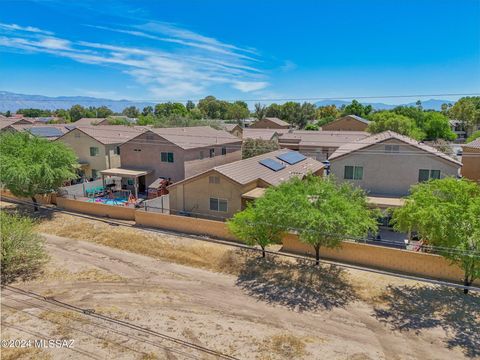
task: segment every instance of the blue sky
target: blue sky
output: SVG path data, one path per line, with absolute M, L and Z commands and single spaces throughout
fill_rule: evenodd
M 331 97 L 457 93 L 480 93 L 480 2 L 476 0 L 414 0 L 314 1 L 300 0 L 213 1 L 120 1 L 0 0 L 0 90 L 53 96 L 78 95 L 113 98 L 169 100 L 197 99 L 210 94 L 227 99 L 253 99 Z M 387 102 L 406 102 L 410 99 L 395 99 Z

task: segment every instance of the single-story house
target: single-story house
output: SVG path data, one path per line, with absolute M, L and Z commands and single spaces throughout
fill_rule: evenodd
M 223 129 L 233 135 L 239 138 L 242 138 L 244 129 L 239 125 L 235 123 L 236 124 L 231 124 L 227 123 L 223 125 Z
M 3 117 L 1 118 L 0 119 L 0 132 L 2 132 L 8 130 L 12 130 L 11 126 L 16 125 L 31 125 L 34 123 L 24 118 L 18 117 Z
M 146 185 L 148 186 L 160 177 L 176 182 L 210 169 L 214 167 L 241 159 L 241 139 L 225 131 L 205 126 L 201 127 L 167 128 L 151 128 L 127 141 L 120 146 L 122 168 L 150 171 L 146 178 Z
M 285 133 L 279 137 L 279 143 L 280 147 L 298 151 L 306 156 L 314 158 L 319 161 L 323 161 L 329 158 L 329 156 L 341 146 L 367 137 L 369 133 L 358 131 L 315 131 L 295 130 L 290 132 Z
M 278 141 L 280 133 L 279 130 L 273 129 L 265 129 L 249 128 L 245 128 L 243 131 L 243 137 L 242 135 L 243 140 L 248 139 L 274 140 Z
M 99 125 L 95 126 L 77 126 L 67 133 L 63 135 L 56 140 L 62 142 L 73 149 L 77 156 L 81 167 L 80 176 L 96 179 L 100 177 L 100 171 L 112 168 L 117 168 L 121 166 L 120 151 L 120 145 L 145 131 L 145 128 L 128 126 L 106 126 Z
M 368 120 L 356 115 L 346 115 L 335 120 L 322 126 L 322 130 L 335 131 L 366 131 L 369 124 L 369 120 Z
M 262 196 L 266 188 L 277 185 L 294 177 L 302 178 L 311 173 L 318 176 L 323 176 L 323 164 L 313 159 L 308 158 L 297 152 L 283 149 L 242 160 L 219 166 L 187 178 L 168 187 L 169 191 L 170 211 L 174 214 L 181 214 L 216 219 L 226 219 L 231 217 L 237 212 L 245 208 L 247 202 Z
M 268 117 L 261 120 L 259 120 L 250 125 L 250 128 L 265 129 L 288 129 L 292 126 L 290 124 L 278 118 L 272 117 Z
M 423 181 L 451 176 L 457 177 L 463 164 L 433 147 L 426 145 L 406 136 L 398 134 L 392 131 L 385 131 L 347 144 L 340 147 L 329 157 L 330 171 L 340 182 L 348 181 L 362 188 L 371 195 L 388 196 L 403 196 L 409 194 L 411 186 Z
M 461 171 L 462 176 L 469 179 L 480 182 L 480 137 L 471 142 L 463 145 L 462 146 L 463 151 L 462 156 L 462 161 L 463 165 Z

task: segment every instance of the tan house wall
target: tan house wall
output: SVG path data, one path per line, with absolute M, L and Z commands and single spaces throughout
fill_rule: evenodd
M 185 151 L 185 179 L 211 169 L 214 167 L 241 160 L 242 156 L 241 145 L 242 143 L 239 139 L 239 142 L 229 144 L 212 146 L 201 148 L 190 149 Z M 211 158 L 209 156 L 209 149 L 215 149 L 215 156 Z M 222 148 L 226 148 L 226 155 L 222 155 Z M 203 151 L 203 159 L 200 158 L 200 152 Z
M 105 145 L 79 130 L 78 129 L 74 129 L 56 140 L 62 142 L 73 149 L 73 150 L 77 156 L 80 163 L 87 163 L 88 166 L 81 168 L 84 170 L 86 177 L 92 177 L 92 168 L 98 171 L 120 166 L 120 156 L 114 154 L 115 149 L 118 144 Z M 96 147 L 100 150 L 97 156 L 90 156 L 90 147 Z
M 366 131 L 368 124 L 350 117 L 344 117 L 322 126 L 322 131 L 326 130 L 349 131 Z
M 403 196 L 408 194 L 411 186 L 418 183 L 419 169 L 440 170 L 442 178 L 449 176 L 457 176 L 460 166 L 397 140 L 392 139 L 361 150 L 336 159 L 330 160 L 331 164 L 331 172 L 340 182 L 349 181 L 372 194 L 391 196 Z M 344 166 L 363 166 L 363 180 L 344 180 Z M 400 144 L 400 150 L 398 154 L 385 152 L 385 144 Z
M 250 128 L 254 128 L 273 129 L 289 129 L 290 127 L 290 125 L 280 125 L 267 119 L 264 119 L 257 121 L 251 125 L 250 124 Z
M 463 164 L 461 171 L 462 176 L 469 179 L 480 182 L 480 149 L 477 149 L 464 147 L 463 150 L 462 162 Z
M 169 198 L 171 211 L 178 214 L 179 211 L 184 211 L 192 213 L 199 216 L 215 219 L 225 219 L 230 218 L 237 212 L 242 210 L 242 204 L 241 195 L 257 187 L 257 183 L 255 182 L 243 186 L 233 181 L 214 170 L 212 170 L 198 177 L 177 185 L 170 188 Z M 210 211 L 210 197 L 227 200 L 227 212 Z M 221 179 L 219 184 L 210 184 L 209 179 L 210 176 L 217 176 Z

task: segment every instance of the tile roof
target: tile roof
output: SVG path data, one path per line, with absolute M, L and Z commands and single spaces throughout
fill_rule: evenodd
M 223 127 L 225 130 L 229 132 L 234 130 L 236 127 L 240 127 L 238 128 L 243 129 L 237 124 L 233 124 L 227 123 L 229 124 L 224 124 Z
M 0 118 L 0 129 L 2 129 L 12 125 L 19 121 L 19 119 L 11 119 L 4 117 L 6 118 Z
M 316 131 L 294 130 L 296 131 L 284 133 L 279 140 L 280 144 L 284 143 L 287 144 L 299 144 L 300 146 L 317 147 L 338 147 L 343 145 L 369 136 L 370 133 L 358 131 Z
M 94 126 L 76 126 L 77 129 L 81 131 L 90 136 L 98 141 L 103 144 L 118 144 L 123 143 L 134 138 L 147 130 L 147 128 L 138 126 L 109 125 L 108 125 L 98 125 Z
M 434 155 L 461 166 L 461 162 L 454 159 L 440 151 L 430 146 L 403 135 L 397 133 L 392 131 L 386 131 L 381 133 L 375 134 L 344 145 L 340 147 L 329 157 L 329 161 L 336 159 L 349 154 L 353 152 L 361 150 L 376 144 L 378 144 L 390 139 L 395 139 Z
M 97 124 L 102 121 L 106 120 L 106 118 L 82 118 L 78 120 L 73 123 L 78 126 L 93 125 Z
M 235 143 L 241 141 L 239 138 L 223 130 L 217 130 L 208 126 L 201 126 L 197 127 L 189 127 L 167 128 L 150 128 L 149 130 L 157 134 L 168 141 L 184 149 L 190 149 L 216 145 Z
M 356 115 L 347 115 L 345 116 L 344 116 L 336 120 L 336 121 L 342 119 L 346 117 L 349 117 L 357 120 L 369 125 L 370 121 L 366 119 Z
M 274 135 L 279 135 L 279 129 L 248 128 L 243 129 L 243 136 L 242 134 L 243 139 L 254 139 L 271 140 L 276 136 Z
M 264 120 L 268 120 L 279 125 L 283 126 L 287 126 L 291 125 L 289 123 L 282 120 L 278 118 L 274 117 L 265 117 Z
M 460 145 L 463 147 L 478 149 L 480 149 L 480 138 L 478 138 L 466 144 Z
M 294 151 L 285 149 L 281 149 L 275 151 L 260 155 L 251 158 L 240 160 L 234 162 L 219 166 L 176 183 L 172 186 L 198 177 L 213 170 L 223 175 L 240 184 L 244 185 L 256 180 L 262 180 L 271 185 L 277 185 L 294 177 L 303 177 L 310 172 L 313 173 L 323 168 L 324 165 L 320 162 L 311 158 L 308 158 L 293 165 L 281 161 L 276 156 Z M 278 171 L 274 171 L 258 162 L 265 159 L 272 159 L 284 164 L 284 168 Z
M 73 128 L 68 124 L 44 124 L 39 123 L 35 124 L 20 124 L 12 125 L 12 128 L 19 132 L 24 131 L 29 131 L 38 136 L 47 138 L 51 140 L 54 140 L 63 135 L 69 132 Z M 59 131 L 49 131 L 49 129 L 54 129 Z

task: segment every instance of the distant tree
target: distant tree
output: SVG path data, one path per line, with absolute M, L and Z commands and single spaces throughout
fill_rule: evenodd
M 458 100 L 449 111 L 449 116 L 453 119 L 460 120 L 468 131 L 468 133 L 471 133 L 476 125 L 480 124 L 480 97 L 464 97 Z
M 281 107 L 281 119 L 289 123 L 294 125 L 298 125 L 301 123 L 302 115 L 302 109 L 300 103 L 291 101 L 284 103 Z
M 328 105 L 326 106 L 321 106 L 316 109 L 316 118 L 319 119 L 334 119 L 330 121 L 332 121 L 339 117 L 341 112 L 337 109 L 336 105 Z
M 474 132 L 466 139 L 466 143 L 472 142 L 473 141 L 477 139 L 478 138 L 480 138 L 480 130 L 479 130 L 475 132 Z
M 452 104 L 450 103 L 443 103 L 441 106 L 441 113 L 446 116 L 450 115 L 449 114 L 450 108 L 451 110 Z
M 71 107 L 69 111 L 71 120 L 74 122 L 86 116 L 86 111 L 84 107 L 78 104 L 76 104 Z
M 457 136 L 452 130 L 448 118 L 442 114 L 438 112 L 426 112 L 424 118 L 424 131 L 426 134 L 426 138 L 430 140 L 442 139 L 451 141 L 455 140 Z
M 266 109 L 266 114 L 265 112 L 266 117 L 271 117 L 282 118 L 282 106 L 278 104 L 274 103 L 271 103 Z
M 423 108 L 421 100 L 417 100 L 416 102 L 416 106 L 418 110 L 423 110 Z
M 353 186 L 349 183 L 336 184 L 334 177 L 322 178 L 317 176 L 309 175 L 303 180 L 294 178 L 266 191 L 264 201 L 269 205 L 270 223 L 283 228 L 285 230 L 295 230 L 301 241 L 312 246 L 315 251 L 317 266 L 320 259 L 320 250 L 321 246 L 331 248 L 338 247 L 342 241 L 349 237 L 356 237 L 367 236 L 369 232 L 376 232 L 378 227 L 377 222 L 378 212 L 370 210 L 365 193 L 359 188 Z
M 255 110 L 254 113 L 257 120 L 261 120 L 265 118 L 266 116 L 267 109 L 266 106 L 260 103 L 256 103 L 254 106 Z
M 7 110 L 5 114 L 6 117 L 11 117 L 11 113 L 10 110 Z
M 129 126 L 133 126 L 133 123 L 132 123 L 125 118 L 121 117 L 118 117 L 112 116 L 107 118 L 107 121 L 109 125 L 118 125 Z
M 189 99 L 186 103 L 185 108 L 186 106 L 187 111 L 189 111 L 189 112 L 193 110 L 194 108 L 195 110 L 195 106 L 194 102 L 193 102 L 190 100 Z
M 226 101 L 222 101 L 217 99 L 213 96 L 208 96 L 200 100 L 197 106 L 206 118 L 213 119 L 225 119 L 228 109 L 228 104 Z
M 393 213 L 393 223 L 396 230 L 408 232 L 415 231 L 419 234 L 420 238 L 430 245 L 436 246 L 435 251 L 464 270 L 464 286 L 470 286 L 474 280 L 480 277 L 480 185 L 464 179 L 446 178 L 438 180 L 434 180 L 414 186 L 403 207 L 396 209 Z M 468 294 L 468 287 L 463 291 Z
M 188 112 L 185 106 L 181 103 L 177 103 L 167 102 L 168 103 L 157 104 L 154 111 L 155 115 L 161 117 L 178 116 L 182 116 L 180 117 L 186 116 Z
M 190 110 L 188 115 L 191 119 L 196 120 L 198 120 L 203 119 L 203 115 L 200 109 L 196 108 L 194 108 Z
M 70 113 L 68 110 L 62 109 L 58 109 L 53 112 L 53 114 L 54 116 L 59 117 L 63 119 L 67 122 L 71 122 Z
M 356 115 L 361 117 L 365 117 L 369 115 L 372 111 L 373 109 L 371 105 L 366 105 L 366 106 L 360 103 L 356 100 L 352 100 L 351 104 L 347 105 L 343 108 L 342 114 L 343 116 L 348 115 Z
M 140 114 L 139 110 L 134 106 L 132 106 L 125 108 L 122 112 L 122 114 L 130 118 L 138 118 Z
M 414 120 L 418 128 L 424 128 L 424 124 L 426 112 L 416 107 L 410 106 L 405 106 L 401 105 L 403 106 L 398 106 L 392 109 L 391 112 L 408 117 Z
M 243 141 L 242 148 L 242 158 L 245 159 L 266 153 L 279 149 L 278 141 L 274 140 L 252 139 L 248 138 Z
M 377 112 L 370 116 L 371 123 L 368 126 L 367 131 L 374 133 L 379 133 L 387 130 L 391 130 L 400 134 L 408 136 L 418 140 L 421 140 L 425 138 L 425 134 L 416 125 L 415 121 L 408 117 L 401 115 L 396 114 L 392 112 L 386 111 L 380 111 L 382 112 Z
M 137 121 L 137 125 L 141 126 L 150 125 L 155 125 L 158 121 L 158 120 L 151 112 L 150 114 L 144 115 L 140 115 Z
M 317 131 L 319 130 L 319 126 L 316 124 L 307 124 L 304 129 L 306 130 L 313 131 Z
M 301 106 L 301 115 L 298 122 L 298 126 L 301 128 L 304 128 L 308 122 L 316 119 L 316 108 L 314 104 L 306 102 L 304 102 Z
M 97 108 L 93 108 L 91 112 L 92 112 L 92 116 L 100 118 L 106 118 L 113 115 L 114 114 L 113 111 L 106 106 L 101 106 Z
M 317 121 L 316 125 L 319 127 L 321 127 L 327 124 L 336 120 L 336 118 L 332 116 L 328 116 L 328 117 L 321 118 Z
M 16 214 L 10 214 L 0 211 L 0 233 L 2 234 L 1 249 L 1 284 L 7 284 L 18 279 L 27 280 L 34 276 L 35 274 L 47 260 L 47 256 L 43 246 L 43 238 L 34 232 L 34 223 L 30 218 L 21 216 Z
M 47 110 L 30 108 L 28 109 L 18 109 L 16 112 L 17 114 L 21 114 L 26 117 L 47 117 L 51 116 L 51 111 L 49 110 Z
M 154 111 L 154 110 L 152 106 L 147 106 L 143 108 L 142 113 L 143 116 L 153 115 Z
M 235 214 L 233 218 L 229 220 L 227 224 L 230 232 L 236 236 L 247 244 L 252 246 L 257 245 L 262 249 L 262 257 L 265 257 L 265 248 L 269 245 L 279 243 L 281 243 L 281 238 L 284 226 L 280 226 L 270 221 L 271 217 L 269 210 L 268 198 L 260 198 L 253 203 L 249 203 L 246 209 Z
M 237 101 L 234 103 L 229 105 L 226 113 L 225 118 L 231 120 L 240 120 L 248 118 L 250 114 L 250 112 L 246 103 L 241 101 Z
M 37 202 L 34 195 L 50 193 L 57 190 L 65 181 L 72 180 L 77 177 L 76 170 L 78 165 L 76 156 L 72 149 L 60 142 L 54 142 L 41 138 L 29 135 L 29 133 L 23 132 L 12 133 L 6 132 L 0 136 L 0 182 L 16 196 L 23 197 L 30 197 L 34 204 L 35 211 L 38 210 Z

